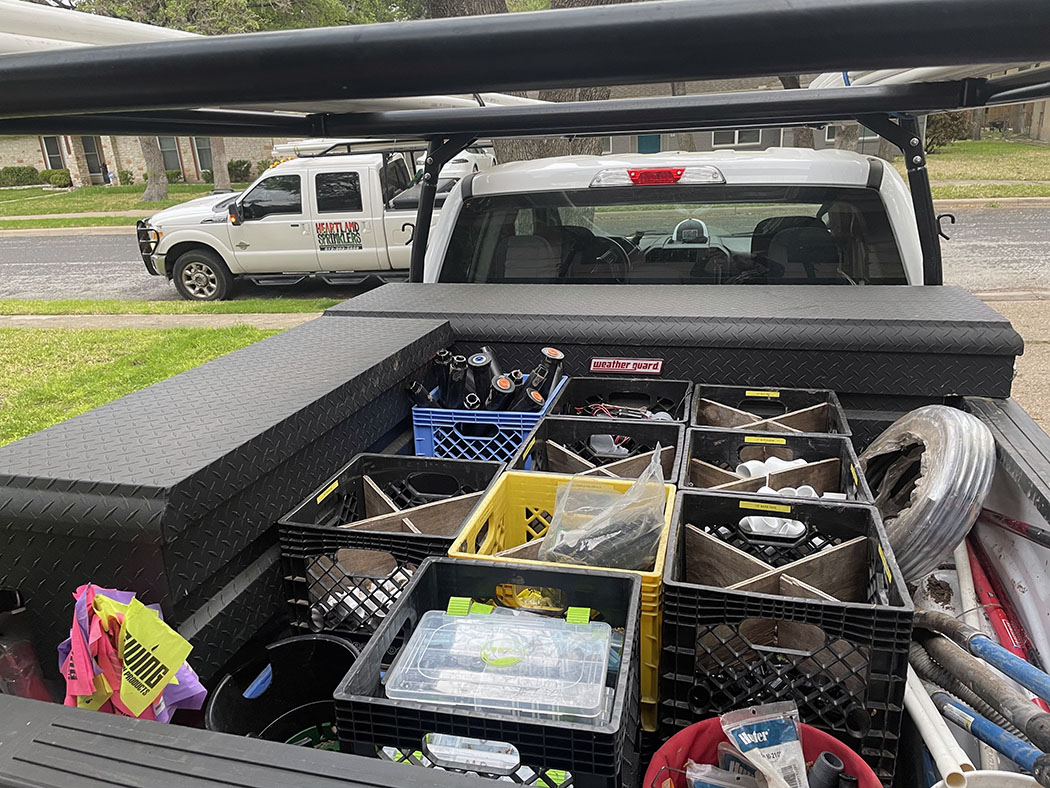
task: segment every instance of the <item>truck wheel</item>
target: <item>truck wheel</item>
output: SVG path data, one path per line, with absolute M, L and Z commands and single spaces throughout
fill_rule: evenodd
M 223 300 L 230 296 L 233 285 L 233 277 L 222 260 L 212 252 L 197 249 L 186 252 L 177 259 L 173 271 L 173 279 L 176 289 L 183 298 L 188 300 L 207 301 Z

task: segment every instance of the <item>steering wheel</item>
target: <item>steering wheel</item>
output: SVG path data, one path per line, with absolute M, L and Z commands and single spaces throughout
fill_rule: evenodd
M 591 242 L 584 251 L 583 260 L 575 266 L 574 273 L 578 276 L 582 273 L 585 278 L 606 279 L 603 275 L 607 273 L 609 280 L 622 284 L 627 282 L 631 265 L 628 253 L 613 239 L 595 236 Z

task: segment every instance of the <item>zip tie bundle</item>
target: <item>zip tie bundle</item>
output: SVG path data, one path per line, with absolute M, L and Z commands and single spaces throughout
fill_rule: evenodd
M 914 581 L 936 568 L 965 537 L 976 519 L 991 486 L 995 468 L 995 442 L 988 428 L 977 418 L 957 409 L 941 405 L 931 405 L 914 410 L 897 421 L 873 442 L 860 458 L 860 464 L 875 495 L 875 504 L 883 518 L 889 540 L 906 580 Z

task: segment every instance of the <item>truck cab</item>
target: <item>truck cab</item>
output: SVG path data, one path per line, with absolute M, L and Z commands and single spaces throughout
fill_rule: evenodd
M 846 151 L 776 148 L 758 152 L 670 153 L 565 157 L 501 165 L 463 180 L 446 203 L 426 253 L 424 281 L 454 283 L 752 284 L 923 285 L 922 249 L 908 186 L 892 166 L 880 159 Z
M 310 277 L 334 284 L 355 284 L 371 277 L 383 281 L 406 278 L 418 198 L 413 191 L 410 167 L 403 153 L 371 153 L 367 154 L 302 156 L 281 163 L 266 171 L 242 193 L 212 195 L 162 211 L 138 224 L 138 242 L 148 273 L 171 279 L 180 295 L 189 300 L 218 300 L 230 296 L 235 279 L 244 278 L 260 284 L 293 284 Z

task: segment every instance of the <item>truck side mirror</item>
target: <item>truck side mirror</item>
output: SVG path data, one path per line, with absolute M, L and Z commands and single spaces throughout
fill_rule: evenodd
M 235 201 L 228 207 L 229 215 L 229 222 L 233 225 L 241 225 L 244 220 L 244 215 L 243 208 L 240 202 Z

